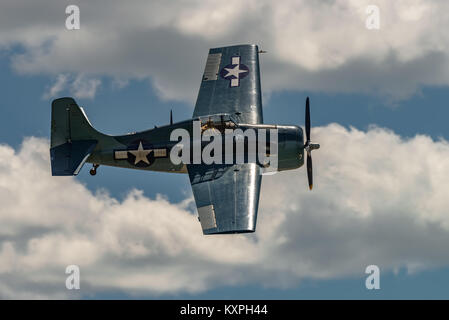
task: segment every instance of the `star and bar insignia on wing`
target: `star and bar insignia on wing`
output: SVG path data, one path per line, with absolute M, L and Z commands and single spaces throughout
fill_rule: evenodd
M 221 77 L 227 80 L 230 80 L 230 87 L 238 87 L 240 84 L 240 79 L 244 78 L 245 77 L 249 74 L 249 68 L 245 65 L 240 63 L 241 57 L 239 56 L 233 56 L 231 59 L 231 64 L 227 65 L 222 69 L 220 73 Z

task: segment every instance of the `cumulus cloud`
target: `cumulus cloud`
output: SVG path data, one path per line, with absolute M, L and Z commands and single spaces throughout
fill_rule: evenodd
M 132 190 L 122 202 L 102 190 L 93 193 L 73 177 L 50 177 L 48 140 L 28 137 L 17 151 L 7 145 L 0 145 L 0 297 L 56 298 L 72 297 L 73 293 L 65 289 L 65 267 L 74 263 L 81 268 L 81 290 L 74 293 L 85 296 L 117 290 L 131 294 L 154 295 L 204 291 L 218 286 L 255 284 L 273 287 L 287 287 L 298 284 L 302 279 L 324 279 L 363 275 L 366 265 L 377 264 L 383 272 L 404 267 L 411 272 L 448 265 L 449 222 L 447 188 L 449 145 L 445 140 L 435 141 L 424 135 L 405 140 L 390 131 L 378 128 L 362 131 L 333 124 L 315 128 L 312 135 L 323 147 L 314 153 L 315 185 L 313 192 L 308 191 L 304 168 L 263 178 L 257 233 L 248 235 L 203 236 L 195 213 L 190 210 L 192 198 L 179 203 L 170 203 L 162 195 L 150 200 L 140 190 Z
M 368 0 L 305 1 L 233 0 L 224 2 L 208 1 L 134 1 L 128 4 L 121 1 L 73 1 L 80 7 L 81 29 L 72 32 L 65 29 L 65 4 L 55 0 L 45 0 L 31 3 L 25 0 L 4 0 L 0 17 L 0 47 L 8 48 L 18 44 L 23 48 L 20 54 L 14 53 L 12 59 L 14 68 L 19 72 L 56 74 L 69 72 L 107 76 L 124 79 L 141 78 L 150 79 L 161 98 L 194 101 L 199 86 L 208 48 L 238 43 L 256 43 L 269 52 L 261 58 L 263 81 L 265 91 L 288 90 L 304 90 L 338 92 L 359 92 L 380 94 L 396 99 L 408 97 L 424 85 L 449 85 L 449 38 L 445 31 L 449 26 L 449 18 L 445 13 L 449 8 L 449 3 L 443 1 L 405 0 L 392 1 L 379 0 L 375 3 L 380 9 L 380 30 L 368 30 L 365 26 L 367 6 L 374 3 Z
M 53 85 L 48 88 L 47 92 L 44 93 L 42 97 L 45 99 L 55 98 L 63 92 L 66 91 L 76 98 L 86 98 L 93 99 L 99 86 L 101 85 L 101 80 L 99 79 L 88 77 L 83 74 L 79 74 L 75 77 L 68 74 L 59 74 L 56 79 Z M 120 81 L 117 85 L 125 86 Z
M 56 80 L 54 84 L 50 87 L 46 93 L 44 93 L 43 98 L 46 99 L 52 98 L 57 96 L 65 87 L 67 83 L 67 75 L 61 74 L 59 75 L 58 75 Z
M 83 98 L 94 98 L 97 90 L 101 83 L 101 80 L 98 79 L 85 77 L 84 75 L 78 75 L 74 81 L 72 87 L 72 89 L 74 97 Z

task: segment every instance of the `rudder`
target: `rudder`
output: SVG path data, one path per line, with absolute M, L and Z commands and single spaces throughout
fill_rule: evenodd
M 51 146 L 50 150 L 52 173 L 53 176 L 64 176 L 77 175 L 85 162 L 98 143 L 99 133 L 92 127 L 83 110 L 78 106 L 73 98 L 61 98 L 52 101 L 51 140 Z

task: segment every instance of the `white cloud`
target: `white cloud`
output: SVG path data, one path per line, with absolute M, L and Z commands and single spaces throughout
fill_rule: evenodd
M 378 264 L 383 272 L 406 266 L 410 272 L 429 268 L 448 265 L 447 244 L 449 240 L 449 200 L 447 196 L 449 169 L 449 144 L 445 141 L 434 141 L 424 135 L 405 140 L 387 130 L 375 128 L 365 132 L 334 125 L 315 128 L 312 135 L 323 147 L 314 153 L 315 185 L 313 192 L 308 191 L 304 168 L 264 178 L 262 190 L 257 233 L 248 235 L 203 236 L 196 216 L 188 210 L 191 198 L 175 205 L 162 197 L 148 199 L 135 189 L 121 202 L 102 191 L 93 194 L 74 177 L 50 177 L 48 141 L 29 137 L 17 152 L 7 145 L 0 145 L 0 297 L 66 297 L 74 294 L 65 289 L 65 267 L 72 263 L 81 267 L 81 294 L 89 295 L 110 290 L 119 290 L 131 294 L 156 294 L 196 292 L 220 286 L 254 284 L 263 286 L 286 287 L 296 285 L 305 278 L 324 279 L 346 276 L 361 277 L 367 265 Z
M 78 75 L 74 81 L 72 87 L 72 89 L 74 97 L 81 98 L 94 98 L 97 90 L 101 83 L 101 80 L 98 79 L 88 78 L 83 75 Z
M 88 77 L 83 74 L 78 74 L 75 78 L 71 75 L 67 74 L 59 74 L 56 79 L 55 83 L 50 87 L 49 87 L 47 92 L 44 93 L 43 98 L 45 99 L 56 98 L 64 91 L 69 92 L 73 97 L 78 98 L 86 98 L 93 99 L 99 86 L 101 85 L 101 80 L 96 78 Z
M 67 75 L 63 74 L 59 74 L 61 75 L 58 75 L 56 80 L 54 84 L 48 89 L 48 92 L 44 93 L 43 98 L 46 99 L 52 98 L 55 97 L 66 87 L 67 83 Z
M 30 4 L 27 0 L 5 0 L 4 9 L 0 13 L 0 47 L 9 47 L 17 43 L 24 47 L 23 53 L 13 55 L 13 66 L 17 71 L 27 73 L 81 73 L 87 75 L 127 78 L 149 78 L 162 98 L 193 101 L 196 96 L 208 48 L 238 43 L 256 43 L 269 52 L 261 58 L 264 90 L 300 90 L 378 93 L 396 99 L 408 97 L 424 85 L 449 85 L 449 38 L 446 31 L 449 26 L 449 17 L 445 14 L 449 8 L 449 3 L 442 1 L 407 0 L 399 1 L 377 0 L 376 5 L 380 7 L 381 30 L 370 31 L 365 28 L 366 6 L 372 4 L 370 0 L 302 1 L 295 0 L 278 2 L 262 0 L 216 2 L 212 1 L 135 1 L 131 4 L 120 1 L 74 1 L 80 7 L 81 31 L 69 31 L 65 29 L 65 4 L 55 0 L 45 0 Z

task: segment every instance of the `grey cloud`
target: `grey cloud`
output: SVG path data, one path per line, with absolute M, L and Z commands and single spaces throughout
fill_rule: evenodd
M 151 81 L 162 98 L 193 102 L 196 96 L 208 48 L 239 43 L 257 43 L 269 53 L 262 58 L 262 83 L 266 92 L 286 89 L 339 92 L 360 92 L 383 95 L 392 100 L 403 99 L 417 92 L 422 85 L 449 85 L 448 50 L 449 40 L 445 34 L 449 21 L 444 15 L 448 5 L 440 1 L 416 1 L 412 4 L 403 2 L 377 1 L 381 11 L 381 30 L 369 31 L 364 28 L 365 8 L 369 1 L 356 2 L 338 1 L 314 3 L 303 1 L 283 2 L 255 1 L 224 3 L 192 1 L 188 6 L 185 2 L 141 1 L 125 4 L 119 1 L 74 1 L 81 8 L 81 31 L 65 31 L 65 9 L 59 1 L 49 0 L 31 4 L 25 1 L 7 0 L 0 15 L 0 43 L 7 47 L 15 45 L 23 45 L 24 53 L 12 55 L 14 69 L 18 72 L 56 74 L 67 72 L 85 74 L 98 78 L 102 76 L 120 77 L 124 81 L 131 78 L 145 78 Z

